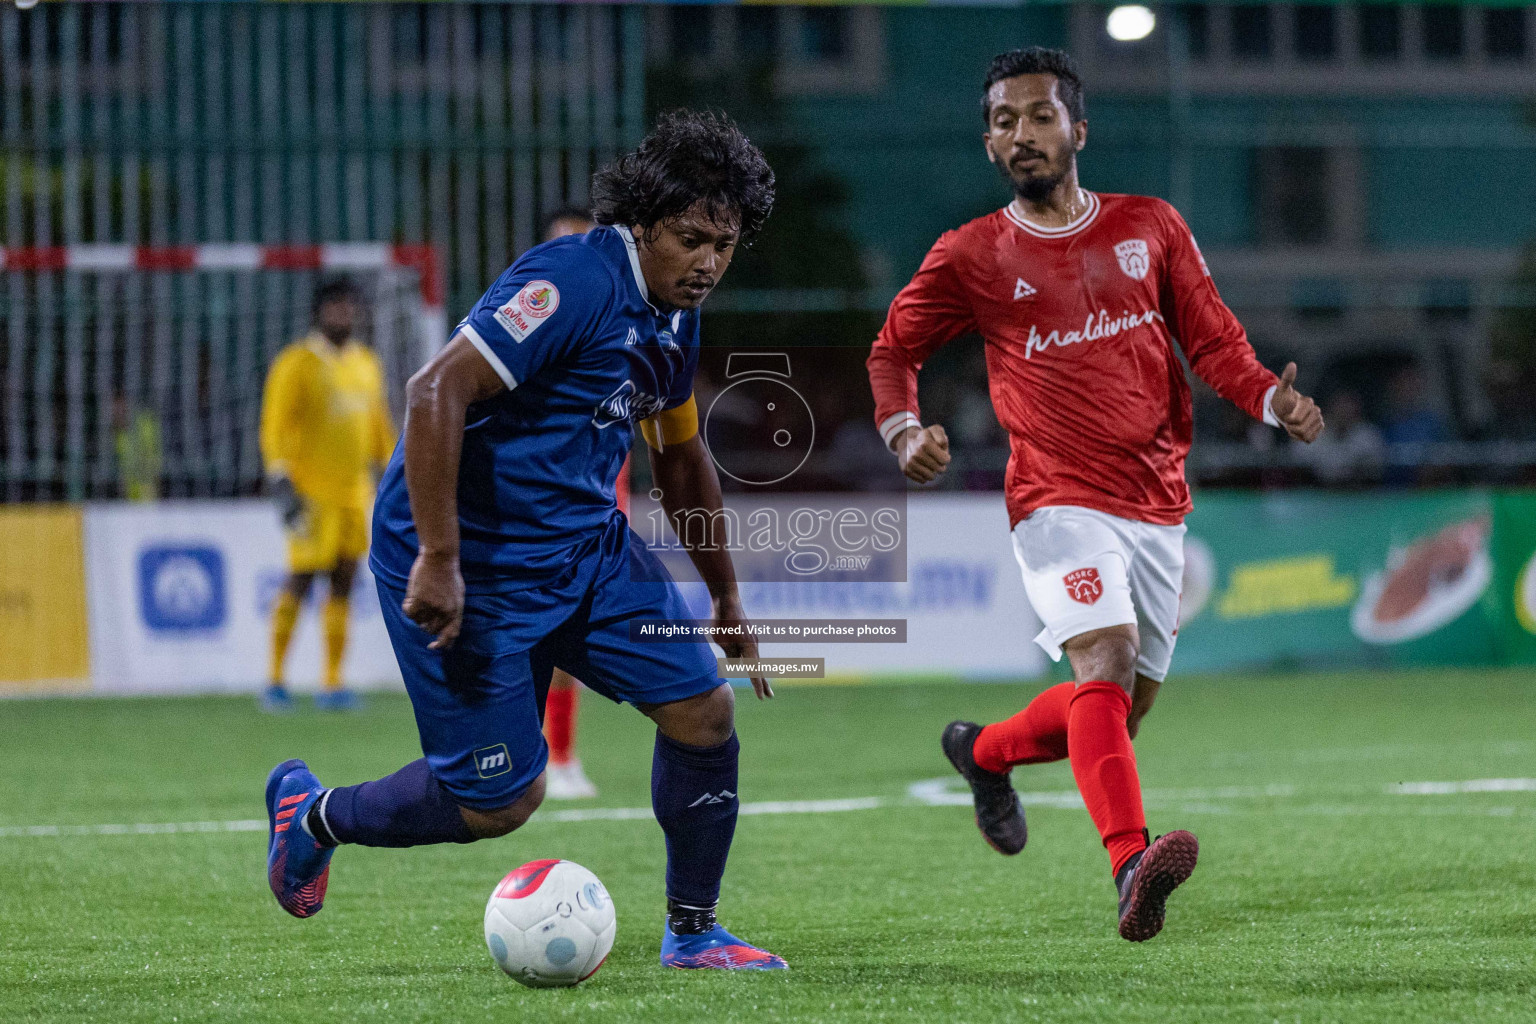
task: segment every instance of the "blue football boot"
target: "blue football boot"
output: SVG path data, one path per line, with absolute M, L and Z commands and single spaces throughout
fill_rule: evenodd
M 259 706 L 262 711 L 273 714 L 284 714 L 292 712 L 295 706 L 294 701 L 287 688 L 278 682 L 267 686 L 262 692 L 259 698 Z
M 278 764 L 270 773 L 266 784 L 265 799 L 269 817 L 269 851 L 267 861 L 269 885 L 280 906 L 295 917 L 306 918 L 318 913 L 322 906 L 328 882 L 329 864 L 334 848 L 320 845 L 301 825 L 303 818 L 325 791 L 304 761 L 295 759 Z
M 665 927 L 660 958 L 662 965 L 682 969 L 767 970 L 787 969 L 788 965 L 781 957 L 751 945 L 729 933 L 716 922 L 710 931 L 694 934 L 676 934 L 669 924 Z
M 323 690 L 315 694 L 314 701 L 316 708 L 321 711 L 348 712 L 359 710 L 361 706 L 361 701 L 355 692 L 347 689 L 338 689 L 334 690 Z

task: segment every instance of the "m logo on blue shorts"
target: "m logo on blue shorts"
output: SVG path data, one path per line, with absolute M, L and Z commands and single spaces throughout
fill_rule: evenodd
M 140 606 L 145 625 L 152 631 L 169 633 L 210 631 L 222 627 L 226 620 L 226 577 L 224 559 L 220 551 L 208 545 L 152 545 L 141 550 L 138 561 L 138 575 Z
M 473 753 L 478 774 L 482 778 L 489 778 L 509 773 L 512 769 L 512 764 L 505 744 L 498 744 L 494 746 L 478 749 Z

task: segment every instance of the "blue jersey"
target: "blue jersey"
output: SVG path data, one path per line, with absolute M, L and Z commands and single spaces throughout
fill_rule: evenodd
M 698 311 L 661 311 L 650 301 L 629 230 L 602 226 L 585 235 L 562 238 L 530 249 L 494 283 L 457 328 L 489 362 L 509 390 L 467 410 L 457 489 L 461 563 L 467 591 L 485 593 L 522 589 L 553 581 L 597 540 L 616 511 L 615 480 L 632 445 L 634 422 L 688 401 L 698 358 Z M 419 545 L 405 486 L 402 441 L 383 475 L 376 500 L 370 566 L 376 575 L 403 589 Z

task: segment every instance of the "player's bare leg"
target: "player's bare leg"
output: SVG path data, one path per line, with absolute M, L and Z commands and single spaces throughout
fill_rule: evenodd
M 292 709 L 292 699 L 285 683 L 285 664 L 288 651 L 303 601 L 313 585 L 314 577 L 313 573 L 290 573 L 273 605 L 271 627 L 271 645 L 268 684 L 262 695 L 260 702 L 262 709 L 271 712 L 286 712 Z
M 316 706 L 322 710 L 343 711 L 356 709 L 358 702 L 355 694 L 344 688 L 341 671 L 347 645 L 350 599 L 357 567 L 357 561 L 343 558 L 329 573 L 329 593 L 321 614 L 322 631 L 324 648 L 324 669 L 321 692 L 315 696 Z
M 576 799 L 597 797 L 597 789 L 585 774 L 580 759 L 575 756 L 575 727 L 582 685 L 572 676 L 558 668 L 554 671 L 546 701 L 544 724 L 544 732 L 549 748 L 546 795 L 550 799 Z
M 1162 682 L 1137 672 L 1132 693 L 1132 704 L 1127 723 L 1128 733 L 1133 740 L 1137 737 L 1142 719 L 1154 704 Z
M 1199 850 L 1194 835 L 1177 830 L 1148 845 L 1139 780 L 1129 730 L 1137 679 L 1135 667 L 1139 651 L 1139 637 L 1135 625 L 1119 625 L 1082 633 L 1063 644 L 1078 681 L 1068 715 L 1068 749 L 1077 786 L 1109 853 L 1119 897 L 1119 934 L 1132 942 L 1150 939 L 1162 929 L 1167 897 L 1193 873 Z M 1155 698 L 1155 688 L 1143 692 Z
M 653 809 L 666 837 L 668 918 L 662 941 L 661 963 L 671 967 L 764 970 L 786 968 L 783 959 L 737 938 L 716 922 L 715 912 L 739 807 L 737 776 L 739 749 L 734 727 L 734 696 L 729 684 L 722 683 L 711 691 L 681 700 L 639 708 L 658 725 L 652 775 Z
M 482 811 L 460 806 L 459 813 L 476 839 L 497 838 L 508 834 L 525 824 L 544 799 L 546 790 L 546 775 L 540 775 L 523 795 L 513 803 L 505 807 L 488 811 Z

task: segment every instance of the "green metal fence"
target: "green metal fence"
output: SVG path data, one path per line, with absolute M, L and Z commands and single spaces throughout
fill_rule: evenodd
M 223 243 L 290 245 L 344 242 L 429 243 L 443 262 L 447 310 L 457 316 L 524 249 L 538 241 L 543 219 L 561 205 L 585 202 L 592 172 L 642 134 L 645 49 L 643 11 L 636 7 L 425 3 L 45 3 L 26 11 L 0 5 L 0 250 L 38 250 L 95 243 L 165 246 Z M 109 445 L 111 409 L 126 395 L 140 394 L 157 420 L 189 422 L 186 410 L 220 400 L 240 404 L 208 413 L 236 420 L 231 442 L 246 451 L 271 339 L 254 353 L 241 351 L 236 317 L 200 315 L 208 296 L 163 274 L 104 287 L 87 272 L 33 266 L 0 274 L 0 493 L 9 498 L 96 495 L 110 451 L 72 452 L 78 444 Z M 135 303 L 113 321 L 143 325 L 145 338 L 118 362 L 87 373 L 67 353 L 86 316 L 82 302 Z M 220 493 L 249 486 L 249 466 L 215 480 L 190 467 L 177 472 L 168 449 L 166 472 L 182 493 Z M 302 308 L 313 275 L 288 274 L 279 287 L 284 308 Z M 208 367 L 245 366 L 246 375 L 211 397 Z M 157 318 L 184 326 L 157 329 Z M 208 446 L 191 437 L 188 451 Z

